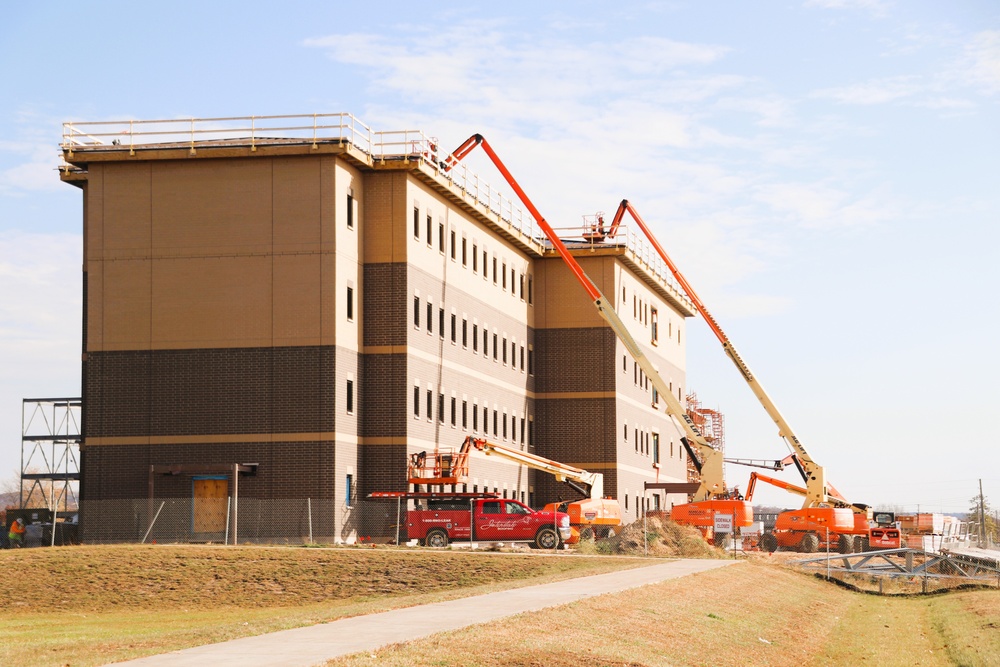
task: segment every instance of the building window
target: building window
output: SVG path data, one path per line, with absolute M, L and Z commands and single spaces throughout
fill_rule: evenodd
M 627 300 L 626 293 L 626 288 L 623 284 L 622 291 L 622 301 L 624 304 Z
M 420 415 L 420 389 L 419 385 L 415 385 L 413 389 L 413 416 L 418 419 Z
M 505 336 L 503 340 L 502 351 L 502 362 L 506 367 L 508 359 L 507 350 L 507 341 Z
M 473 432 L 478 432 L 478 406 L 473 402 L 472 409 L 472 428 Z
M 467 401 L 463 399 L 462 403 L 461 420 L 463 430 L 468 428 L 468 408 Z
M 521 300 L 524 300 L 525 278 L 524 274 L 522 272 L 519 276 L 518 287 L 519 285 L 519 296 Z
M 534 426 L 533 417 L 529 417 L 528 426 L 528 442 L 529 446 L 535 442 L 534 437 Z
M 348 414 L 354 414 L 354 384 L 353 380 L 349 379 L 346 382 L 346 410 Z
M 445 422 L 445 396 L 443 393 L 439 393 L 438 398 L 438 419 L 439 423 L 444 424 Z
M 484 324 L 483 331 L 483 353 L 484 357 L 488 355 L 488 332 L 486 327 Z
M 527 283 L 528 291 L 527 289 L 528 295 L 528 304 L 531 305 L 533 304 L 533 277 L 529 274 Z
M 472 344 L 474 353 L 478 353 L 478 325 L 474 323 L 472 329 Z
M 346 313 L 348 321 L 354 321 L 354 288 L 351 286 L 346 286 Z
M 433 393 L 431 389 L 427 389 L 426 394 L 426 406 L 427 420 L 430 421 L 433 419 Z
M 525 348 L 523 344 L 520 347 L 520 369 L 523 373 L 525 369 Z
M 498 265 L 497 258 L 495 255 L 492 259 L 492 268 L 493 282 L 495 286 L 498 281 Z
M 419 207 L 415 206 L 413 210 L 413 234 L 415 239 L 419 240 L 420 236 L 420 212 Z
M 507 416 L 504 412 L 502 423 L 502 438 L 506 441 L 508 437 Z
M 516 442 L 517 434 L 517 418 L 515 415 L 511 415 L 511 440 Z
M 506 260 L 504 260 L 502 264 L 502 288 L 505 292 L 507 289 L 507 269 Z
M 516 357 L 517 347 L 516 342 L 512 340 L 511 343 L 510 350 L 511 367 L 514 368 L 516 367 Z
M 658 342 L 658 312 L 656 308 L 651 308 L 651 341 L 655 346 Z
M 496 361 L 498 360 L 498 335 L 494 331 L 493 336 L 493 360 Z
M 482 253 L 482 258 L 483 278 L 487 280 L 488 272 L 488 252 L 484 249 Z
M 352 191 L 349 190 L 347 194 L 347 218 L 346 223 L 348 229 L 354 229 L 354 199 Z
M 457 251 L 456 244 L 456 234 L 455 230 L 450 230 L 450 258 L 455 261 Z
M 414 296 L 413 307 L 413 320 L 414 328 L 419 329 L 420 325 L 420 296 Z
M 438 246 L 439 252 L 444 253 L 445 251 L 445 227 L 443 221 L 439 219 L 438 228 Z
M 461 261 L 463 267 L 467 266 L 467 239 L 464 235 L 461 241 Z
M 489 413 L 488 406 L 484 405 L 482 411 L 483 433 L 488 435 L 489 425 L 488 427 L 489 421 L 488 422 Z
M 427 323 L 427 330 L 428 334 L 433 334 L 433 305 L 431 301 L 427 301 L 426 307 Z
M 628 430 L 627 423 L 625 423 L 623 429 L 623 434 L 624 440 L 627 444 L 628 440 Z
M 499 429 L 498 410 L 494 408 L 493 413 L 493 433 L 494 437 L 498 437 Z
M 659 394 L 656 388 L 655 383 L 652 388 L 652 406 L 656 408 L 659 404 Z
M 654 464 L 659 464 L 660 460 L 660 452 L 659 445 L 660 443 L 659 434 L 654 432 L 652 435 L 652 458 Z
M 439 334 L 441 339 L 445 339 L 445 312 L 443 307 L 439 309 Z
M 452 427 L 455 427 L 457 424 L 457 400 L 455 396 L 451 396 L 450 413 L 451 418 L 450 422 Z
M 523 444 L 525 441 L 525 421 L 524 417 L 520 417 L 520 442 Z
M 427 214 L 426 219 L 426 242 L 427 246 L 432 246 L 433 242 L 433 227 L 432 216 L 429 214 Z
M 468 344 L 468 323 L 467 318 L 463 317 L 462 328 L 462 344 L 463 348 L 467 348 Z
M 529 345 L 528 350 L 528 374 L 533 376 L 534 372 L 533 373 L 534 367 L 533 358 L 534 358 L 532 346 Z
M 351 507 L 353 490 L 353 475 L 347 473 L 345 483 L 345 505 L 349 508 Z
M 473 243 L 472 250 L 472 269 L 474 273 L 478 273 L 478 247 L 476 243 Z

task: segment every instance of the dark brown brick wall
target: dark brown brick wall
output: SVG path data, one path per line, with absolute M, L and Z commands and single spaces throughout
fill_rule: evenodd
M 412 297 L 407 295 L 407 264 L 391 263 L 393 264 L 365 264 L 363 270 L 364 289 L 363 294 L 364 329 L 363 338 L 365 346 L 405 345 L 406 341 L 409 307 L 409 301 Z
M 536 355 L 536 369 L 535 390 L 540 393 L 565 392 L 607 392 L 615 390 L 615 360 L 616 338 L 614 333 L 609 327 L 582 329 L 539 329 L 534 332 Z
M 335 348 L 331 346 L 313 347 L 107 352 L 90 353 L 85 366 L 84 389 L 86 400 L 86 436 L 91 437 L 308 432 L 333 431 L 335 423 Z
M 403 354 L 362 355 L 360 372 L 363 401 L 359 423 L 359 435 L 363 437 L 405 437 L 407 429 L 407 397 L 409 396 L 406 377 L 407 373 L 407 356 Z
M 87 491 L 89 500 L 123 498 L 148 498 L 149 465 L 198 464 L 218 464 L 223 470 L 237 463 L 259 463 L 258 475 L 240 478 L 239 493 L 241 498 L 331 498 L 334 493 L 334 463 L 335 447 L 332 441 L 308 442 L 163 444 L 157 445 L 120 445 L 91 447 L 87 449 L 82 484 Z M 191 498 L 191 474 L 157 475 L 154 481 L 154 497 L 159 498 Z

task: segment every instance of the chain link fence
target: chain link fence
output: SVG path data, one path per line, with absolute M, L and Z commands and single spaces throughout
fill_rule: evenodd
M 349 506 L 331 499 L 237 499 L 157 498 L 80 501 L 77 515 L 68 517 L 67 524 L 73 524 L 72 537 L 59 543 L 105 544 L 146 543 L 257 544 L 406 544 L 405 502 L 358 501 Z M 51 524 L 29 527 L 29 533 L 39 538 L 26 540 L 25 546 L 48 546 L 41 534 L 51 535 Z

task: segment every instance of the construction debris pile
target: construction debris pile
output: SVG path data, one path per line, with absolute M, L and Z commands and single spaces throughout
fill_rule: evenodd
M 598 540 L 596 546 L 599 553 L 630 555 L 645 555 L 667 557 L 702 558 L 725 558 L 725 553 L 706 542 L 699 530 L 695 527 L 682 525 L 669 520 L 655 516 L 649 516 L 622 527 L 621 532 L 614 536 Z

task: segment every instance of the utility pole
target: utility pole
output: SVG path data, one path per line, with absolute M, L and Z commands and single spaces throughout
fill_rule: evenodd
M 985 504 L 982 486 L 982 481 L 980 477 L 979 481 L 980 497 L 979 513 L 980 515 L 980 547 L 985 548 L 986 541 Z

